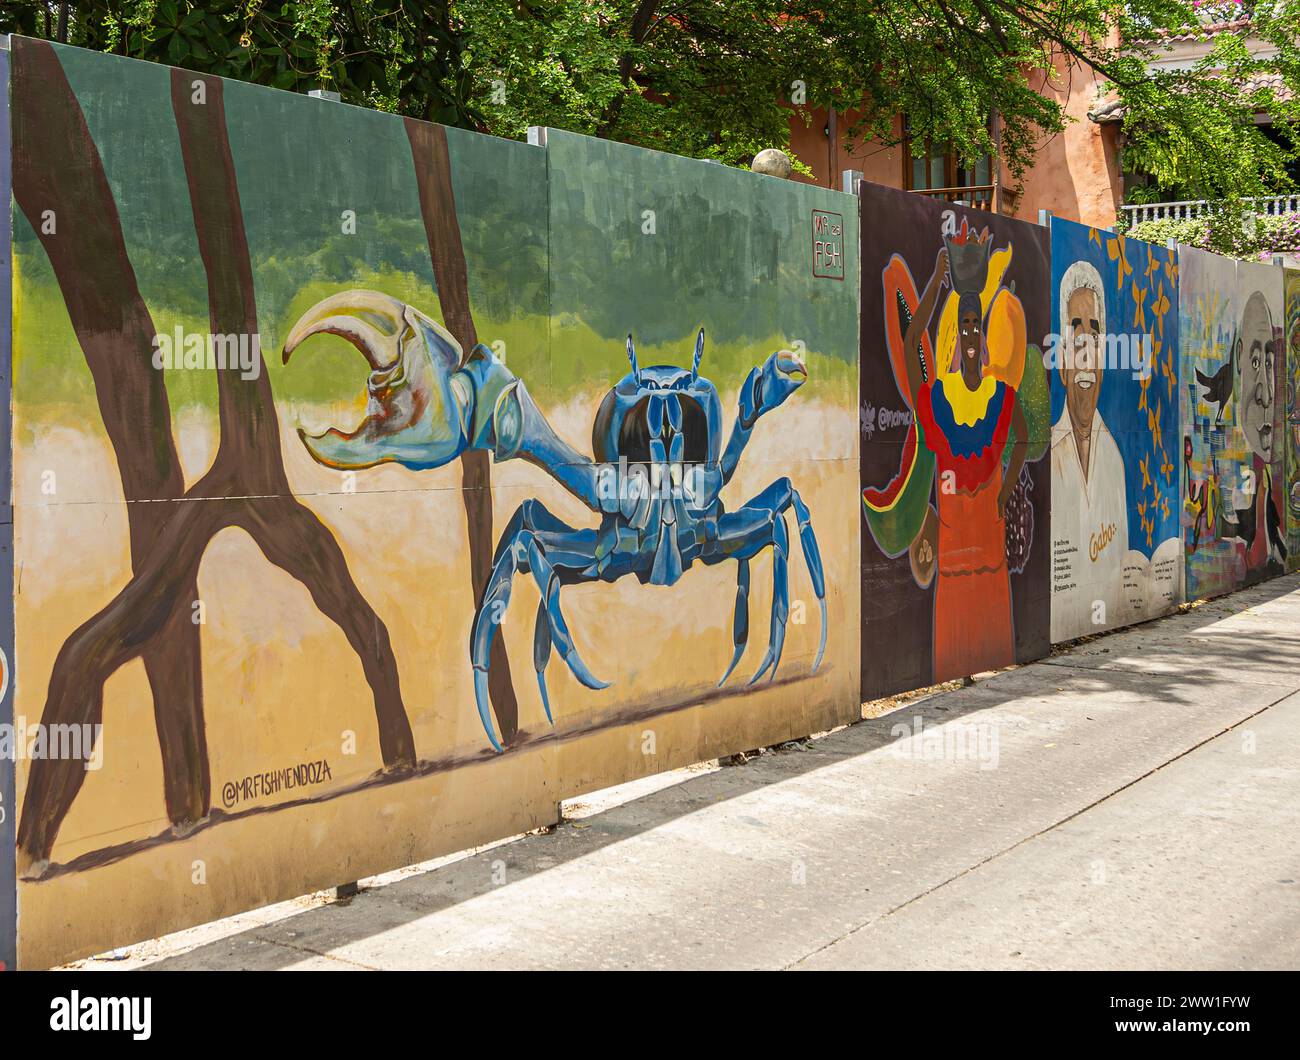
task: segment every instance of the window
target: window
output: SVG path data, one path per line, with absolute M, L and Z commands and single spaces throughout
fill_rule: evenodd
M 988 155 L 965 166 L 948 147 L 926 139 L 920 155 L 913 155 L 913 141 L 905 118 L 904 123 L 904 182 L 907 190 L 938 196 L 960 204 L 990 210 L 993 202 L 993 171 L 992 160 Z

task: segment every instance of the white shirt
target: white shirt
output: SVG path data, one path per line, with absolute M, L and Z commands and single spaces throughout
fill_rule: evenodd
M 1159 542 L 1149 559 L 1142 551 L 1128 547 L 1126 469 L 1120 451 L 1098 412 L 1092 421 L 1088 474 L 1084 474 L 1067 408 L 1052 429 L 1052 573 L 1051 640 L 1059 642 L 1168 613 L 1181 599 L 1184 568 L 1180 537 L 1173 536 Z
M 1052 480 L 1051 490 L 1052 580 L 1051 635 L 1053 642 L 1098 632 L 1128 620 L 1124 584 L 1128 548 L 1127 503 L 1124 463 L 1116 444 L 1098 411 L 1092 418 L 1087 474 L 1082 467 L 1068 408 L 1053 427 L 1051 442 Z

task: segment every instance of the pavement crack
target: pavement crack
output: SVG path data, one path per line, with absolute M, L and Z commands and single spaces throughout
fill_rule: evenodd
M 337 956 L 328 951 L 318 950 L 308 946 L 270 937 L 254 932 L 252 938 L 261 943 L 270 945 L 306 955 L 319 957 L 342 965 L 346 965 L 356 969 L 370 971 L 379 971 L 379 968 L 346 958 Z

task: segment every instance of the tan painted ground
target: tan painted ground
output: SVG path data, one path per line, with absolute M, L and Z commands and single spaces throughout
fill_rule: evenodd
M 293 434 L 297 423 L 349 422 L 348 410 L 281 408 L 285 462 L 294 488 L 341 542 L 359 587 L 390 630 L 420 759 L 482 758 L 459 768 L 360 790 L 318 803 L 224 822 L 100 867 L 20 884 L 21 964 L 45 965 L 538 826 L 552 820 L 557 800 L 651 772 L 816 731 L 858 715 L 858 539 L 856 420 L 853 409 L 795 398 L 762 423 L 724 498 L 731 509 L 787 473 L 812 510 L 830 589 L 830 637 L 822 672 L 806 680 L 818 636 L 818 612 L 791 518 L 791 619 L 779 682 L 752 694 L 720 696 L 695 709 L 678 709 L 710 694 L 730 655 L 736 566 L 695 567 L 673 588 L 642 587 L 636 580 L 566 588 L 562 604 L 576 643 L 592 670 L 613 685 L 599 693 L 579 686 L 556 655 L 547 673 L 560 740 L 537 739 L 501 758 L 491 755 L 474 707 L 467 638 L 473 613 L 458 466 L 416 474 L 390 466 L 359 473 L 349 494 L 340 474 L 313 464 Z M 214 806 L 221 807 L 224 784 L 263 771 L 324 759 L 333 777 L 321 786 L 254 800 L 257 807 L 364 783 L 380 766 L 371 697 L 356 656 L 298 583 L 268 563 L 242 530 L 225 530 L 211 542 L 198 577 L 204 616 L 203 667 Z M 72 631 L 111 599 L 129 576 L 126 515 L 112 454 L 97 418 L 69 414 L 29 423 L 19 408 L 15 436 L 15 525 L 18 561 L 16 714 L 39 720 L 55 654 Z M 158 749 L 144 668 L 137 660 L 118 672 L 105 687 L 103 769 L 90 773 L 54 847 L 54 863 L 167 832 Z M 504 629 L 520 704 L 521 727 L 535 738 L 548 733 L 530 661 L 537 590 L 529 578 L 518 581 Z M 494 519 L 498 532 L 522 500 L 534 496 L 576 527 L 596 525 L 589 512 L 536 468 L 516 462 L 494 467 Z M 751 642 L 730 686 L 749 678 L 766 647 L 771 594 L 770 553 L 752 563 Z M 187 410 L 177 416 L 180 451 L 189 485 L 202 474 L 216 446 L 215 426 L 203 414 Z M 559 433 L 587 451 L 595 392 L 547 411 Z M 19 798 L 26 781 L 26 762 L 19 762 Z M 351 732 L 357 753 L 344 753 Z

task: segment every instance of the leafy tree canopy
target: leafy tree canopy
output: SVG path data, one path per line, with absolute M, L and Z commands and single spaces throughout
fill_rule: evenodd
M 948 143 L 969 160 L 994 149 L 987 116 L 1000 114 L 1002 154 L 1016 174 L 1025 171 L 1041 138 L 1063 130 L 1066 119 L 1057 100 L 1036 90 L 1072 63 L 1101 72 L 1124 111 L 1125 169 L 1148 173 L 1161 194 L 1231 199 L 1290 187 L 1300 80 L 1300 6 L 1293 0 L 1242 0 L 1209 7 L 1196 0 L 441 0 L 204 0 L 73 0 L 0 2 L 0 31 L 14 31 L 293 90 L 322 87 L 339 91 L 346 101 L 517 138 L 531 125 L 549 125 L 738 165 L 763 147 L 788 145 L 791 109 L 808 122 L 814 107 L 836 107 L 845 117 L 846 132 L 888 143 L 897 138 L 895 116 L 905 113 L 915 138 Z M 1205 23 L 1250 16 L 1248 26 L 1214 35 L 1208 53 L 1184 70 L 1149 66 L 1171 34 L 1200 31 Z M 1260 112 L 1272 115 L 1274 135 L 1265 136 L 1254 119 Z

